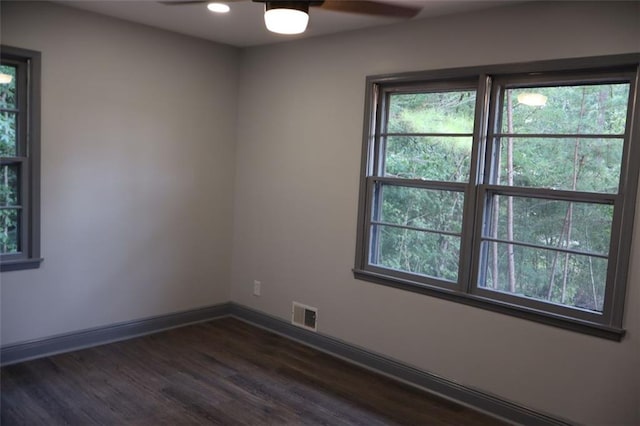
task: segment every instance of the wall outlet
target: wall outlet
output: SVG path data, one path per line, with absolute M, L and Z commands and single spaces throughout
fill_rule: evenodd
M 261 294 L 261 282 L 256 280 L 254 280 L 253 287 L 253 295 L 256 296 L 260 296 Z

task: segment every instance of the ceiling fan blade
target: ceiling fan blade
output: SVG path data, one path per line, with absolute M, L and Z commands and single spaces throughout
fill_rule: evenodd
M 319 7 L 326 10 L 373 15 L 403 18 L 411 18 L 417 15 L 421 10 L 421 8 L 403 5 L 384 3 L 375 1 L 355 0 L 325 0 Z

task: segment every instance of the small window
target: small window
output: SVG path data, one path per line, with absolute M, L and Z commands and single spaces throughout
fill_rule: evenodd
M 40 155 L 39 127 L 40 53 L 6 46 L 0 46 L 0 199 L 0 270 L 4 271 L 33 268 L 37 268 L 41 262 L 39 238 L 40 202 L 39 197 Z
M 623 336 L 622 318 L 638 177 L 638 163 L 628 161 L 640 154 L 639 140 L 632 140 L 638 57 L 629 56 L 583 60 L 426 73 L 369 78 L 367 110 L 355 277 L 614 339 Z

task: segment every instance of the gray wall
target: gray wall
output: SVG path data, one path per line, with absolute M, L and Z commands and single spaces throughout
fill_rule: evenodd
M 634 52 L 640 51 L 639 2 L 616 3 L 537 2 L 464 15 L 443 17 L 401 25 L 250 49 L 243 52 L 240 85 L 235 207 L 232 300 L 284 319 L 289 319 L 292 300 L 319 307 L 319 331 L 411 364 L 428 371 L 542 411 L 589 424 L 640 424 L 640 339 L 640 225 L 635 231 L 625 324 L 629 334 L 620 344 L 416 294 L 352 279 L 354 255 L 365 79 L 370 74 Z M 262 280 L 262 297 L 251 296 L 253 279 Z
M 230 299 L 287 320 L 292 299 L 319 307 L 319 331 L 468 385 L 555 415 L 590 424 L 639 424 L 640 416 L 640 228 L 636 226 L 625 323 L 629 335 L 620 344 L 352 279 L 365 78 L 370 74 L 640 51 L 639 3 L 537 3 L 244 50 L 241 56 L 234 49 L 53 5 L 2 3 L 2 43 L 39 50 L 43 53 L 42 251 L 46 259 L 40 270 L 3 273 L 1 287 L 2 344 L 8 344 L 91 327 L 214 304 Z M 263 281 L 262 297 L 251 296 L 253 279 Z
M 2 2 L 2 43 L 42 51 L 42 252 L 45 260 L 40 269 L 1 274 L 1 332 L 3 345 L 71 331 L 211 305 L 229 300 L 232 208 L 239 53 L 232 48 L 51 4 Z

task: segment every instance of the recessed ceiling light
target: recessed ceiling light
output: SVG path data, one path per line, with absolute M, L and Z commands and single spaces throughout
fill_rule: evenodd
M 212 3 L 208 3 L 207 8 L 211 11 L 217 13 L 227 13 L 230 11 L 230 7 L 226 4 L 217 2 L 210 2 Z

